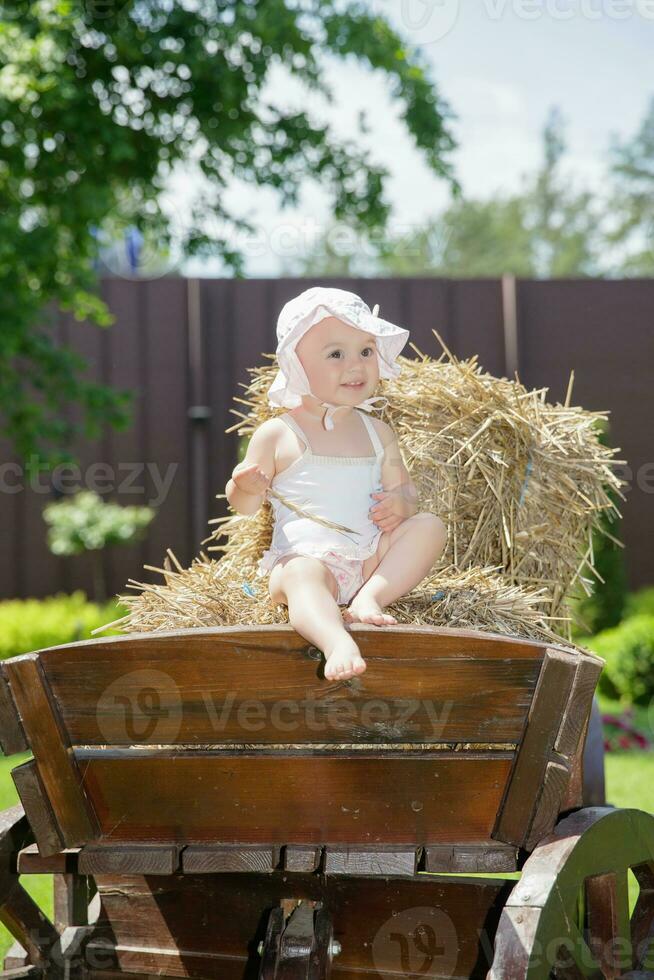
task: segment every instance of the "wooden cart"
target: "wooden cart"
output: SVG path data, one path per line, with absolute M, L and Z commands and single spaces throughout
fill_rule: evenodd
M 290 627 L 216 628 L 110 637 L 42 650 L 5 661 L 0 672 L 1 742 L 6 755 L 30 750 L 33 758 L 11 772 L 22 803 L 2 813 L 0 917 L 17 941 L 4 962 L 4 976 L 70 975 L 109 980 L 120 977 L 297 978 L 429 977 L 502 979 L 654 976 L 654 816 L 603 805 L 601 733 L 591 706 L 603 660 L 591 654 L 481 632 L 402 626 L 381 628 L 352 626 L 369 667 L 363 676 L 339 683 L 324 679 L 322 656 Z M 56 913 L 50 922 L 23 888 L 18 875 L 54 872 Z M 641 887 L 631 918 L 627 890 L 629 868 Z

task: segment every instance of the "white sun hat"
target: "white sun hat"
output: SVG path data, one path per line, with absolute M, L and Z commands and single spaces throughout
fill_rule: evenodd
M 313 395 L 307 377 L 295 349 L 302 336 L 314 325 L 326 317 L 333 316 L 351 326 L 377 337 L 376 346 L 380 378 L 396 378 L 402 370 L 395 360 L 408 340 L 409 331 L 377 316 L 379 305 L 371 311 L 367 304 L 355 293 L 338 288 L 313 286 L 307 289 L 284 305 L 279 315 L 277 325 L 277 356 L 279 370 L 268 392 L 268 402 L 274 406 L 292 408 L 301 405 L 303 395 Z M 325 402 L 321 404 L 328 407 L 322 422 L 326 429 L 334 429 L 332 415 L 340 406 Z M 357 407 L 370 412 L 374 403 L 388 401 L 380 395 L 363 400 Z

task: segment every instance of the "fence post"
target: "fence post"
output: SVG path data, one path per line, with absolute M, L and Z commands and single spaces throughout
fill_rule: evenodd
M 190 454 L 190 498 L 192 510 L 191 521 L 194 552 L 202 540 L 207 537 L 209 484 L 208 463 L 208 421 L 211 415 L 211 410 L 207 403 L 205 341 L 202 313 L 200 279 L 187 279 L 187 314 L 189 377 L 189 391 L 190 403 L 187 413 L 191 425 Z
M 515 375 L 519 368 L 518 324 L 517 317 L 517 304 L 516 281 L 514 274 L 507 273 L 502 275 L 501 283 L 502 293 L 503 326 L 504 338 L 504 352 L 505 374 L 508 379 L 514 379 Z

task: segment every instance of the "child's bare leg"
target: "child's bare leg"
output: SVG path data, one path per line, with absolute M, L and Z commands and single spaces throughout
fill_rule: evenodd
M 367 667 L 359 649 L 352 636 L 345 628 L 342 616 L 336 600 L 338 586 L 331 572 L 323 562 L 316 558 L 301 556 L 295 556 L 285 561 L 282 568 L 275 567 L 271 573 L 270 590 L 273 599 L 280 599 L 288 605 L 289 621 L 293 628 L 323 652 L 326 658 L 325 678 L 339 680 L 363 673 Z
M 381 612 L 383 607 L 410 591 L 425 578 L 444 549 L 447 536 L 446 528 L 440 518 L 430 513 L 419 513 L 404 521 L 390 533 L 388 549 L 380 562 L 355 595 L 345 613 L 345 621 L 350 622 L 365 622 L 377 625 L 390 625 L 397 620 Z

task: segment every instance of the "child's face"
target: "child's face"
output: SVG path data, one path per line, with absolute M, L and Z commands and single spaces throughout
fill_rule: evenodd
M 366 333 L 347 324 L 335 317 L 330 316 L 315 324 L 306 332 L 297 344 L 296 353 L 306 374 L 312 394 L 320 400 L 343 405 L 357 405 L 373 394 L 379 380 L 379 368 L 374 335 Z

